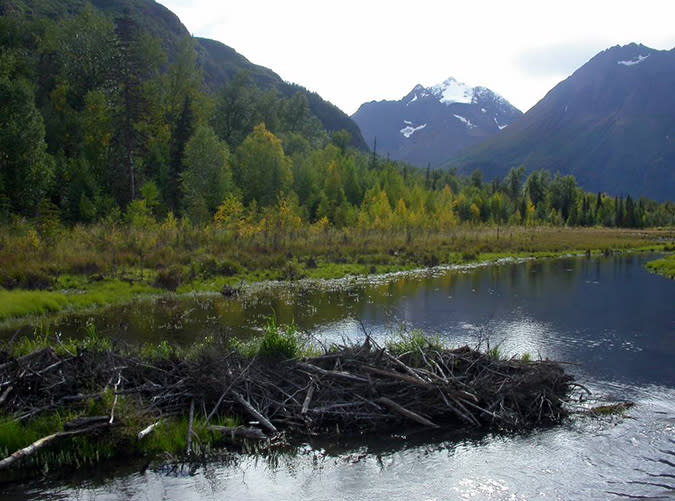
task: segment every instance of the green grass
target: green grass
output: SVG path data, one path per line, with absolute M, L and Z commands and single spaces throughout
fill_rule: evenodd
M 646 265 L 647 270 L 653 273 L 664 276 L 671 279 L 675 279 L 675 253 L 664 258 L 649 262 Z
M 234 349 L 243 355 L 250 358 L 259 357 L 275 360 L 286 360 L 290 359 L 314 356 L 318 355 L 319 351 L 303 337 L 302 333 L 298 331 L 294 324 L 288 325 L 278 325 L 275 318 L 271 316 L 268 320 L 264 330 L 261 336 L 247 341 L 241 341 L 234 339 L 230 341 L 229 347 Z
M 422 350 L 443 350 L 444 346 L 440 338 L 436 336 L 427 336 L 420 330 L 415 329 L 409 332 L 403 331 L 399 332 L 398 335 L 387 341 L 386 346 L 389 351 L 394 355 L 399 356 L 405 353 L 418 353 Z
M 0 289 L 0 321 L 15 318 L 31 316 L 39 316 L 64 311 L 73 311 L 99 307 L 111 304 L 128 302 L 137 296 L 161 293 L 162 291 L 144 283 L 130 283 L 115 279 L 109 279 L 99 282 L 86 284 L 84 289 L 79 288 L 55 291 L 35 291 L 18 289 L 10 290 Z
M 78 350 L 95 351 L 101 352 L 112 350 L 112 342 L 110 338 L 98 334 L 92 319 L 89 319 L 86 324 L 84 337 L 77 339 L 70 338 L 66 339 L 62 339 L 56 335 L 51 333 L 42 326 L 37 327 L 32 336 L 23 336 L 9 346 L 3 347 L 9 350 L 14 357 L 19 357 L 48 348 L 52 348 L 58 356 L 72 355 L 78 352 Z

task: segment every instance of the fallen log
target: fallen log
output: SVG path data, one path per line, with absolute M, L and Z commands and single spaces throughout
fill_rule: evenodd
M 234 393 L 235 397 L 240 404 L 257 420 L 267 429 L 271 432 L 276 434 L 278 431 L 276 427 L 264 416 L 252 406 L 249 402 L 245 400 L 243 396 L 238 393 Z
M 2 460 L 0 460 L 0 471 L 8 468 L 18 461 L 34 454 L 46 446 L 60 438 L 84 434 L 110 426 L 110 425 L 107 421 L 102 423 L 96 424 L 89 427 L 75 430 L 59 432 L 43 437 L 24 448 L 19 450 Z
M 110 416 L 104 415 L 103 416 L 81 417 L 68 422 L 64 424 L 64 430 L 75 430 L 91 426 L 95 424 L 99 424 L 109 422 Z
M 327 370 L 311 364 L 304 362 L 297 361 L 295 364 L 297 367 L 306 369 L 308 370 L 325 376 L 337 378 L 344 379 L 361 383 L 366 383 L 368 382 L 367 378 L 360 376 L 355 375 L 345 371 Z
M 431 384 L 417 377 L 413 377 L 409 375 L 391 371 L 368 366 L 364 364 L 363 369 L 369 373 L 376 374 L 382 376 L 396 379 L 412 384 L 427 387 L 429 387 Z
M 439 426 L 426 418 L 414 412 L 407 409 L 390 399 L 385 397 L 382 397 L 377 400 L 377 402 L 404 416 L 425 426 L 433 428 L 439 428 Z
M 13 389 L 13 386 L 9 385 L 0 396 L 0 405 L 2 405 L 5 401 Z
M 301 414 L 305 414 L 308 412 L 309 406 L 311 402 L 314 391 L 314 380 L 312 379 L 310 383 L 309 388 L 305 397 L 301 411 Z
M 157 421 L 140 431 L 137 436 L 138 440 L 142 440 L 145 436 L 149 435 L 161 422 L 162 421 Z

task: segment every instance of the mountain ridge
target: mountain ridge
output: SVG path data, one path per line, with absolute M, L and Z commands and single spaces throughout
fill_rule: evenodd
M 418 84 L 400 100 L 371 101 L 362 104 L 352 118 L 358 124 L 365 139 L 369 145 L 377 143 L 377 151 L 390 155 L 394 159 L 408 162 L 419 167 L 437 166 L 470 145 L 494 134 L 517 119 L 522 114 L 506 100 L 486 87 L 471 87 L 449 76 L 443 83 L 428 87 Z
M 510 127 L 479 145 L 473 146 L 445 165 L 467 173 L 479 168 L 487 178 L 504 177 L 510 168 L 524 165 L 528 171 L 544 169 L 564 175 L 573 174 L 585 190 L 607 192 L 615 195 L 628 194 L 663 200 L 672 199 L 675 191 L 675 97 L 671 94 L 675 85 L 675 50 L 656 50 L 637 43 L 622 46 L 616 45 L 600 52 L 553 88 L 519 120 Z

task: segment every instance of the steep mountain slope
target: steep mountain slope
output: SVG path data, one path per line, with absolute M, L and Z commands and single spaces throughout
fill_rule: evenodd
M 675 75 L 675 49 L 661 52 L 635 43 L 624 46 L 615 46 L 598 54 L 568 78 L 556 86 L 515 124 L 484 143 L 469 150 L 449 164 L 467 173 L 479 168 L 486 177 L 503 176 L 512 166 L 525 165 L 528 170 L 545 169 L 563 174 L 573 174 L 584 189 L 619 194 L 643 195 L 659 200 L 675 199 Z
M 199 61 L 203 71 L 204 81 L 208 88 L 215 91 L 221 87 L 238 72 L 244 71 L 248 73 L 255 85 L 262 89 L 275 89 L 282 95 L 288 97 L 299 91 L 306 95 L 311 112 L 319 119 L 326 130 L 333 131 L 344 129 L 351 133 L 353 145 L 364 150 L 368 149 L 358 127 L 349 117 L 335 106 L 318 95 L 300 86 L 283 81 L 275 72 L 267 68 L 253 64 L 233 49 L 217 41 L 201 38 L 196 38 Z M 114 17 L 119 16 L 127 9 L 144 31 L 159 39 L 167 52 L 170 60 L 172 60 L 181 39 L 190 33 L 173 12 L 153 0 L 89 0 L 89 4 Z M 81 12 L 87 0 L 0 0 L 0 15 L 17 11 L 37 17 L 47 17 L 55 19 Z
M 346 130 L 352 135 L 352 145 L 362 150 L 368 149 L 357 124 L 336 106 L 322 98 L 319 94 L 310 91 L 299 85 L 286 82 L 278 75 L 269 69 L 252 63 L 233 49 L 217 41 L 201 38 L 196 38 L 200 55 L 200 64 L 203 69 L 205 83 L 211 89 L 216 90 L 240 71 L 246 71 L 256 85 L 263 89 L 276 89 L 282 96 L 289 97 L 301 91 L 307 98 L 311 113 L 316 116 L 327 131 L 333 131 Z
M 470 87 L 450 77 L 441 84 L 428 88 L 418 85 L 400 101 L 384 101 L 364 103 L 352 117 L 359 126 L 366 141 L 372 146 L 376 139 L 378 152 L 390 155 L 393 159 L 406 161 L 419 166 L 437 166 L 467 147 L 495 134 L 520 117 L 522 113 L 501 97 L 484 87 Z

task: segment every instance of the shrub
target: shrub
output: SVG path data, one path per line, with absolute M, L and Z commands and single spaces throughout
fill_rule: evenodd
M 184 274 L 182 268 L 176 265 L 173 265 L 158 272 L 154 285 L 160 288 L 172 291 L 176 291 L 177 287 L 184 281 Z
M 224 259 L 218 263 L 218 272 L 222 275 L 228 277 L 234 276 L 238 274 L 242 273 L 243 269 L 240 264 L 228 259 Z
M 0 286 L 10 290 L 16 288 L 32 290 L 44 290 L 54 286 L 54 278 L 44 270 L 37 268 L 27 267 L 26 269 L 20 270 L 13 270 L 9 272 L 0 272 Z
M 297 358 L 301 351 L 300 344 L 297 331 L 293 325 L 282 328 L 276 324 L 275 319 L 269 319 L 258 348 L 258 355 L 263 358 L 280 359 L 288 359 Z
M 461 257 L 463 261 L 474 261 L 479 259 L 480 253 L 478 249 L 476 248 L 465 249 L 461 254 Z

